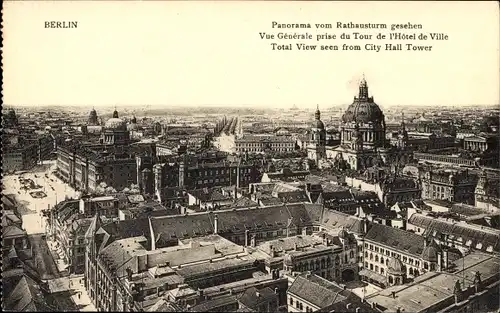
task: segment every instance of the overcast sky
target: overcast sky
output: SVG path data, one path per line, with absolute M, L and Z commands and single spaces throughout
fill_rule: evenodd
M 104 105 L 199 105 L 289 107 L 293 105 L 310 107 L 349 104 L 357 91 L 357 83 L 364 72 L 375 101 L 385 108 L 394 105 L 438 105 L 499 104 L 499 9 L 495 2 L 307 2 L 117 2 L 94 1 L 86 2 L 16 2 L 4 4 L 4 102 L 8 105 L 37 104 L 98 107 Z M 332 23 L 341 22 L 394 24 L 410 22 L 423 25 L 423 29 L 403 33 L 433 32 L 446 33 L 450 39 L 446 41 L 426 41 L 413 43 L 434 46 L 431 52 L 397 51 L 314 51 L 271 51 L 270 42 L 260 39 L 259 32 L 290 32 L 331 33 L 352 32 L 357 30 L 292 30 L 271 29 L 272 20 L 281 23 Z M 48 20 L 78 21 L 78 29 L 45 29 L 43 23 Z M 332 40 L 318 44 L 342 44 L 346 41 Z M 384 45 L 388 42 L 359 41 L 359 44 L 372 43 Z M 364 32 L 376 34 L 375 30 Z

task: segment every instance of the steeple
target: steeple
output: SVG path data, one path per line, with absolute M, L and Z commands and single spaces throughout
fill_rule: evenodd
M 408 134 L 405 126 L 404 113 L 403 111 L 402 113 L 401 128 L 399 132 L 400 134 L 400 138 L 405 140 L 408 139 Z
M 363 72 L 363 76 L 360 82 L 359 87 L 359 99 L 363 100 L 367 100 L 368 98 L 368 86 L 365 77 L 364 73 Z
M 118 118 L 119 116 L 118 117 L 118 112 L 116 107 L 115 105 L 115 109 L 113 113 L 113 118 Z
M 315 113 L 315 118 L 316 120 L 320 120 L 321 114 L 319 109 L 319 105 L 317 105 L 317 109 Z
M 137 122 L 137 120 L 135 116 L 136 115 L 133 115 L 132 122 L 134 124 L 138 123 Z

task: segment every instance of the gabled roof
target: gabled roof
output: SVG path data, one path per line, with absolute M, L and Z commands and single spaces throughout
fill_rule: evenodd
M 414 233 L 408 232 L 404 230 L 383 225 L 377 223 L 373 223 L 365 236 L 365 240 L 373 241 L 400 251 L 420 257 L 424 249 L 424 237 L 418 235 Z
M 413 213 L 408 219 L 408 223 L 416 226 L 425 229 L 423 236 L 439 237 L 442 234 L 450 236 L 453 236 L 454 240 L 462 240 L 462 242 L 472 248 L 483 250 L 492 249 L 496 251 L 500 251 L 500 230 L 494 229 L 493 228 L 476 226 L 464 223 L 458 223 L 425 215 L 417 213 Z
M 2 238 L 5 239 L 5 238 L 18 237 L 26 236 L 27 235 L 25 231 L 20 228 L 16 225 L 10 225 L 6 227 L 2 227 Z
M 288 290 L 287 294 L 291 294 L 311 303 L 321 309 L 329 306 L 335 303 L 346 299 L 346 296 L 342 295 L 343 289 L 332 282 L 330 282 L 314 274 L 304 274 L 297 277 Z
M 254 287 L 252 287 L 245 290 L 238 300 L 242 304 L 247 307 L 253 309 L 257 309 L 260 304 L 267 302 L 278 297 L 278 295 L 272 290 L 268 287 L 259 290 Z
M 231 208 L 240 208 L 253 207 L 257 207 L 258 205 L 259 204 L 246 197 L 239 197 L 231 206 Z
M 45 297 L 39 285 L 34 280 L 24 274 L 11 292 L 3 297 L 4 302 L 2 307 L 6 310 L 20 312 L 39 311 L 43 312 L 54 311 L 47 304 Z

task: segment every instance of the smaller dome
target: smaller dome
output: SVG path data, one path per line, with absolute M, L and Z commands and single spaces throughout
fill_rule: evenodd
M 325 129 L 324 123 L 320 120 L 314 120 L 314 121 L 311 126 L 312 128 L 316 128 L 321 130 Z
M 116 118 L 112 118 L 107 121 L 106 120 L 105 127 L 106 129 L 117 130 L 126 130 L 126 124 L 122 119 Z
M 286 254 L 284 257 L 284 265 L 289 266 L 293 266 L 293 259 L 291 255 L 290 254 Z
M 391 258 L 387 266 L 388 266 L 388 273 L 391 274 L 400 275 L 405 273 L 405 269 L 403 263 L 397 258 Z
M 439 255 L 441 249 L 437 245 L 433 239 L 430 244 L 427 245 L 424 249 L 422 253 L 422 259 L 425 261 L 433 262 L 437 262 L 438 260 L 438 253 Z
M 342 230 L 339 232 L 338 237 L 341 239 L 348 239 L 349 234 L 348 233 L 343 227 Z

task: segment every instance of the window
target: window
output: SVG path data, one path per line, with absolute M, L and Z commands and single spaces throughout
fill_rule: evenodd
M 294 302 L 292 297 L 290 297 L 290 305 L 293 306 L 293 302 Z

